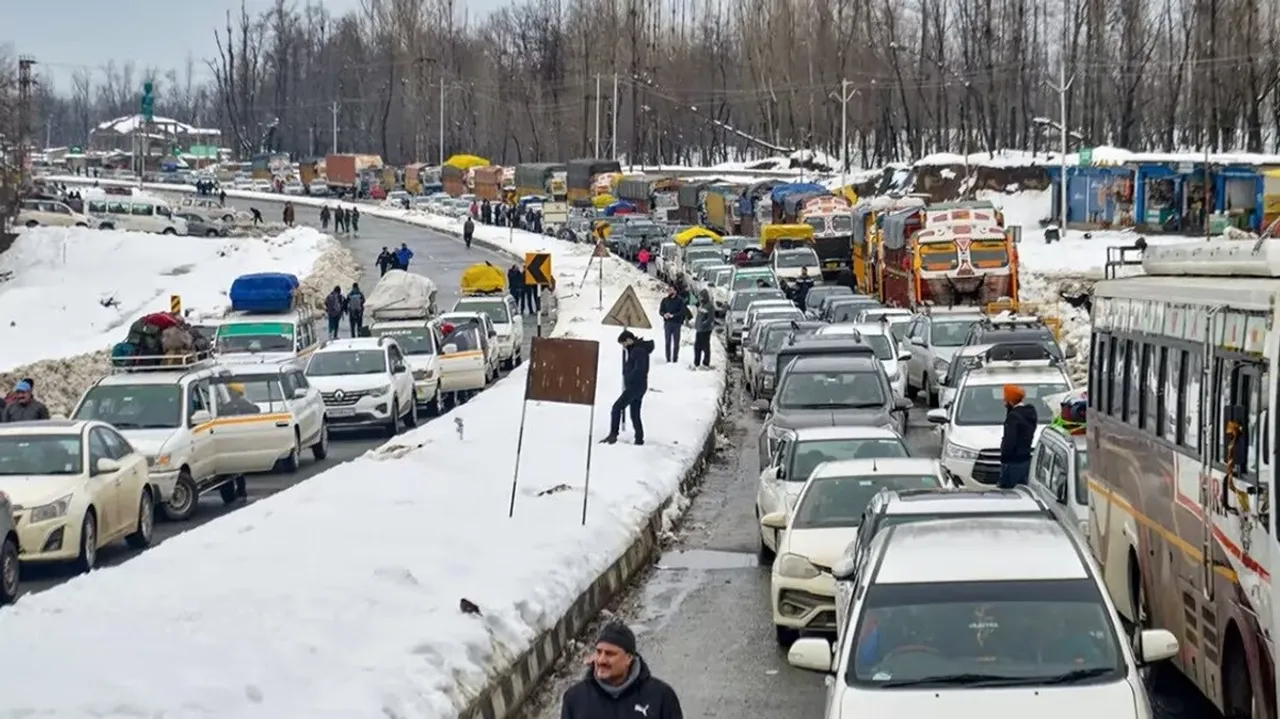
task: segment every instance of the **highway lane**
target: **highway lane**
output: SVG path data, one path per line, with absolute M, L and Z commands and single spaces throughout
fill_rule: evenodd
M 365 271 L 359 283 L 368 293 L 376 284 L 378 271 L 374 261 L 383 246 L 397 247 L 404 241 L 416 252 L 410 269 L 432 279 L 439 288 L 439 304 L 443 310 L 450 308 L 458 296 L 458 283 L 462 270 L 476 262 L 487 260 L 504 267 L 511 264 L 510 258 L 478 247 L 467 250 L 461 241 L 442 234 L 392 221 L 362 216 L 359 235 L 339 238 L 353 252 Z M 307 453 L 297 474 L 252 475 L 247 480 L 247 502 L 254 502 L 296 485 L 325 470 L 355 458 L 385 442 L 387 438 L 383 432 L 370 430 L 333 433 L 329 455 L 324 461 L 317 461 Z M 176 523 L 158 520 L 155 526 L 155 544 L 243 507 L 245 500 L 225 506 L 215 491 L 202 497 L 198 514 L 191 521 Z M 75 576 L 66 567 L 25 567 L 22 576 L 23 593 L 45 591 Z M 99 551 L 99 566 L 119 564 L 137 555 L 140 551 L 129 549 L 122 542 Z M 278 219 L 282 205 L 260 201 L 235 200 L 236 207 L 257 206 L 268 219 Z M 297 218 L 301 224 L 319 227 L 318 210 L 297 206 Z M 532 318 L 526 318 L 525 358 L 535 330 Z M 206 241 L 194 237 L 189 241 Z
M 754 500 L 759 472 L 756 440 L 762 418 L 748 408 L 738 392 L 732 392 L 728 415 L 731 423 L 722 450 L 710 464 L 700 493 L 694 498 L 675 543 L 660 558 L 651 572 L 620 602 L 615 614 L 636 629 L 639 651 L 656 675 L 672 684 L 678 692 L 685 717 L 714 718 L 790 719 L 825 716 L 824 676 L 791 667 L 775 642 L 769 598 L 769 568 L 758 564 Z M 1215 713 L 1174 671 L 1159 672 L 1152 693 L 1158 719 L 1213 719 Z M 546 681 L 523 712 L 525 719 L 558 719 L 561 694 L 583 675 L 590 636 L 581 654 L 562 664 L 555 676 Z M 939 456 L 941 449 L 935 432 L 919 411 L 913 413 L 907 442 L 919 456 Z M 730 381 L 740 387 L 740 369 L 732 368 Z

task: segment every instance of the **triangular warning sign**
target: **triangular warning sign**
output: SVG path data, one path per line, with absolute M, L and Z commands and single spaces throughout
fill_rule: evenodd
M 593 251 L 592 257 L 597 258 L 601 258 L 608 257 L 610 254 L 608 248 L 602 243 L 597 243 Z
M 628 285 L 602 320 L 602 324 L 626 328 L 651 329 L 651 324 L 647 314 L 633 287 Z

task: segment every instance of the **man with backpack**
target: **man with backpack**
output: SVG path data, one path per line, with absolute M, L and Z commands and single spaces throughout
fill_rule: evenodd
M 379 269 L 381 275 L 385 275 L 389 269 L 397 269 L 397 262 L 395 256 L 384 246 L 376 259 L 376 263 Z
M 329 207 L 327 205 L 322 207 L 319 216 L 322 226 L 322 231 L 327 231 L 329 226 L 331 215 Z
M 335 286 L 331 292 L 326 296 L 325 303 L 325 310 L 328 322 L 329 339 L 337 339 L 339 335 L 340 324 L 346 308 L 346 298 L 343 297 L 339 286 Z
M 463 231 L 464 241 L 467 248 L 471 248 L 474 231 L 474 221 L 469 215 L 465 221 L 463 227 Z
M 346 298 L 346 306 L 350 327 L 352 338 L 360 336 L 360 331 L 363 327 L 363 311 L 365 298 L 362 291 L 357 283 L 353 283 L 352 287 Z

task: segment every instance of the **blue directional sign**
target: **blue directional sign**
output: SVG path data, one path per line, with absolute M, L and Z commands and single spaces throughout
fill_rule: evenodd
M 149 81 L 144 83 L 141 101 L 141 113 L 147 122 L 153 121 L 154 117 L 153 83 Z

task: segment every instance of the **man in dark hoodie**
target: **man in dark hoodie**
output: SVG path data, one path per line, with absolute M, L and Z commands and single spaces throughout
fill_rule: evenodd
M 711 336 L 714 330 L 715 317 L 713 301 L 708 290 L 704 288 L 699 292 L 697 311 L 694 321 L 695 338 L 694 343 L 694 368 L 710 369 L 710 352 Z
M 669 286 L 667 295 L 660 303 L 659 312 L 662 318 L 665 344 L 665 357 L 667 362 L 672 363 L 677 361 L 682 326 L 686 316 L 687 305 L 675 286 Z
M 617 718 L 654 719 L 684 719 L 678 697 L 671 686 L 652 675 L 648 666 L 636 652 L 636 639 L 632 631 L 623 624 L 615 622 L 605 626 L 599 634 L 589 670 L 584 678 L 565 692 L 562 700 L 561 719 L 613 719 Z
M 517 265 L 513 264 L 507 272 L 508 291 L 515 303 L 520 313 L 525 315 L 525 306 L 527 298 L 525 277 L 523 269 Z
M 609 435 L 601 441 L 607 444 L 616 443 L 624 409 L 628 409 L 634 434 L 634 444 L 639 446 L 644 444 L 644 430 L 641 418 L 641 407 L 643 398 L 647 390 L 647 381 L 649 369 L 649 357 L 655 346 L 653 341 L 639 338 L 628 330 L 624 330 L 618 337 L 618 343 L 624 347 L 623 376 L 623 390 L 611 409 L 611 426 Z
M 1032 448 L 1038 423 L 1038 418 L 1034 407 L 1024 404 L 1025 392 L 1020 386 L 1010 384 L 1003 387 L 1003 396 L 1007 409 L 1000 451 L 1001 469 L 997 487 L 1004 489 L 1010 489 L 1018 485 L 1028 483 Z

